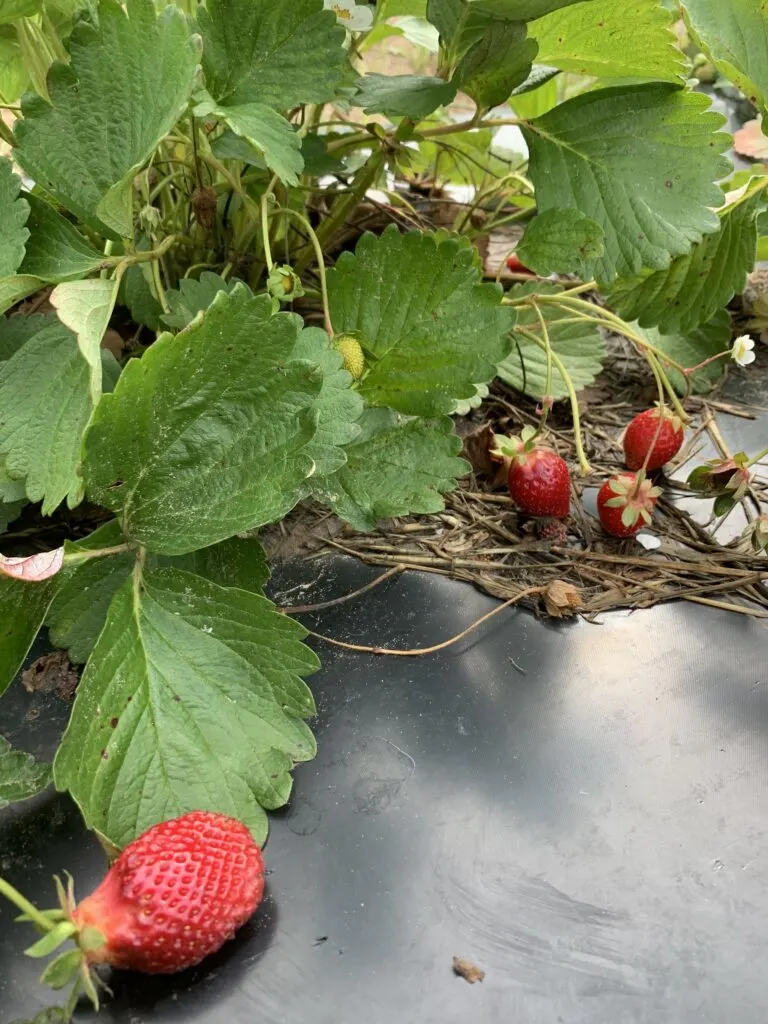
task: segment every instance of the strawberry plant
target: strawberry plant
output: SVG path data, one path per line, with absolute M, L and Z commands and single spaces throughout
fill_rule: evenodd
M 233 816 L 264 842 L 269 811 L 287 803 L 294 764 L 314 757 L 313 697 L 305 681 L 319 666 L 303 627 L 264 596 L 270 570 L 258 533 L 306 501 L 322 504 L 357 531 L 371 531 L 382 518 L 438 512 L 469 469 L 451 417 L 479 405 L 495 378 L 540 403 L 540 425 L 511 450 L 510 488 L 522 512 L 565 518 L 569 509 L 569 468 L 547 443 L 547 417 L 556 401 L 570 408 L 580 475 L 590 474 L 577 393 L 601 374 L 609 333 L 643 355 L 659 408 L 627 435 L 627 473 L 604 485 L 599 514 L 611 533 L 628 537 L 649 519 L 659 493 L 644 476 L 678 451 L 690 393 L 706 390 L 730 361 L 746 366 L 755 343 L 742 336 L 732 348 L 729 303 L 743 291 L 755 258 L 767 177 L 731 179 L 730 137 L 691 74 L 696 54 L 733 81 L 760 112 L 768 96 L 765 14 L 758 0 L 740 0 L 738 20 L 713 0 L 381 0 L 375 5 L 342 0 L 5 0 L 0 9 L 0 521 L 0 694 L 10 685 L 42 627 L 83 671 L 71 717 L 51 768 L 0 742 L 0 802 L 27 798 L 54 781 L 108 845 L 121 850 L 153 825 L 197 809 Z M 417 74 L 384 74 L 371 60 L 378 43 L 414 37 L 424 58 Z M 693 483 L 731 503 L 744 493 L 727 482 L 761 458 L 744 458 L 696 476 Z M 475 242 L 511 225 L 523 229 L 519 242 L 489 272 Z M 20 543 L 12 523 L 54 523 L 64 544 Z M 444 201 L 448 222 L 428 222 L 423 196 Z M 551 489 L 526 506 L 535 474 Z M 470 188 L 469 202 L 453 206 L 450 189 Z

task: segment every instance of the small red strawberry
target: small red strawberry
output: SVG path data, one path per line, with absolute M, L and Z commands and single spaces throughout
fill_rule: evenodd
M 611 476 L 600 488 L 597 498 L 597 507 L 601 525 L 606 532 L 616 537 L 625 538 L 633 536 L 644 526 L 650 523 L 661 489 L 653 486 L 643 473 L 627 473 Z
M 511 456 L 508 473 L 508 487 L 511 496 L 521 511 L 530 516 L 546 516 L 560 519 L 568 516 L 570 509 L 570 474 L 566 463 L 556 452 L 536 445 L 536 431 L 528 426 L 518 438 L 497 437 L 498 450 L 504 455 Z
M 651 453 L 645 468 L 649 471 L 659 469 L 673 458 L 683 445 L 684 433 L 681 421 L 675 414 L 666 409 L 662 411 L 657 407 L 643 412 L 633 418 L 625 432 L 623 442 L 626 466 L 632 470 L 642 469 L 649 449 Z
M 531 270 L 523 264 L 517 255 L 513 253 L 507 257 L 506 262 L 507 269 L 512 272 L 535 276 Z
M 59 989 L 74 981 L 75 991 L 85 991 L 98 1009 L 97 977 L 89 968 L 99 964 L 151 974 L 175 973 L 191 967 L 219 949 L 252 916 L 264 894 L 264 867 L 261 852 L 246 826 L 231 817 L 197 810 L 152 827 L 123 850 L 93 893 L 76 906 L 71 877 L 67 892 L 57 880 L 61 910 L 39 911 L 1 879 L 0 890 L 23 911 L 23 919 L 35 923 L 44 936 L 25 952 L 35 958 L 47 956 L 69 939 L 78 947 L 63 953 L 48 965 L 41 980 Z

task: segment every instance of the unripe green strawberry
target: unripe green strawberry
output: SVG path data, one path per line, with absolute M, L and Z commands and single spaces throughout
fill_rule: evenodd
M 347 334 L 335 336 L 334 343 L 335 347 L 343 357 L 345 368 L 356 381 L 362 377 L 365 367 L 365 360 L 363 350 L 359 342 L 353 335 Z

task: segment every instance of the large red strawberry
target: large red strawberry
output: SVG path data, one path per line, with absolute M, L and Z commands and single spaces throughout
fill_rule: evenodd
M 193 966 L 218 949 L 252 916 L 264 893 L 264 867 L 261 852 L 247 828 L 237 820 L 219 814 L 197 811 L 152 827 L 123 851 L 96 890 L 76 907 L 72 921 L 80 928 L 96 928 L 106 939 L 103 945 L 87 952 L 88 961 L 149 973 L 173 973 Z
M 597 498 L 597 507 L 601 525 L 606 532 L 616 537 L 625 538 L 633 536 L 644 526 L 650 523 L 661 489 L 655 486 L 641 473 L 627 473 L 611 476 L 600 488 Z
M 66 893 L 57 879 L 61 910 L 39 912 L 7 883 L 0 880 L 0 890 L 23 911 L 23 919 L 33 921 L 44 936 L 26 951 L 32 957 L 47 956 L 71 938 L 78 948 L 62 953 L 44 972 L 42 980 L 59 989 L 72 981 L 98 1005 L 97 979 L 88 968 L 99 963 L 150 974 L 173 973 L 189 968 L 216 951 L 250 918 L 264 895 L 264 867 L 261 852 L 247 828 L 237 820 L 221 814 L 196 811 L 151 827 L 120 854 L 96 890 L 76 907 L 72 883 Z
M 560 519 L 568 516 L 570 509 L 570 474 L 566 463 L 556 452 L 536 444 L 536 432 L 531 428 L 526 428 L 520 438 L 497 437 L 497 447 L 502 455 L 511 456 L 508 472 L 508 486 L 510 495 L 522 512 L 531 516 L 546 516 Z
M 644 467 L 649 471 L 659 469 L 673 458 L 683 445 L 684 433 L 681 421 L 675 414 L 666 409 L 661 410 L 657 407 L 643 412 L 633 418 L 625 432 L 623 442 L 626 466 L 633 471 Z M 647 464 L 645 461 L 650 450 Z

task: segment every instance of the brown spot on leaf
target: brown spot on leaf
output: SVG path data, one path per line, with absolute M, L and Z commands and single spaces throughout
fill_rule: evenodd
M 110 721 L 110 725 L 113 729 L 116 728 L 119 723 L 119 718 L 117 717 L 113 717 Z

